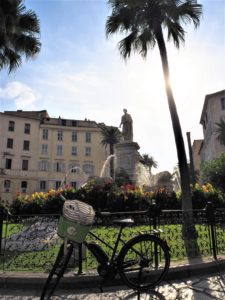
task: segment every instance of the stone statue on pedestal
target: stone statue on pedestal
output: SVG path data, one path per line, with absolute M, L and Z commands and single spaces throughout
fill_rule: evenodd
M 121 122 L 119 126 L 120 128 L 122 124 L 122 133 L 124 141 L 133 141 L 133 121 L 131 115 L 127 113 L 127 109 L 123 109 L 124 114 L 121 118 Z

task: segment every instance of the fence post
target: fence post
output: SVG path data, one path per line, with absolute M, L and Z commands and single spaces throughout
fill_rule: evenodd
M 212 251 L 214 259 L 217 260 L 217 252 L 216 241 L 215 226 L 215 205 L 210 201 L 208 201 L 205 208 L 206 213 L 206 217 L 210 228 L 211 238 Z
M 82 243 L 79 243 L 78 246 L 78 275 L 81 275 L 83 272 L 82 266 L 83 264 L 82 265 L 83 259 L 83 252 Z
M 150 204 L 149 211 L 150 215 L 148 216 L 152 217 L 153 221 L 153 230 L 156 230 L 158 225 L 158 221 L 160 213 L 160 209 L 157 205 L 155 200 L 153 200 L 151 206 Z M 159 260 L 158 253 L 157 245 L 158 244 L 154 243 L 154 253 L 155 263 L 155 267 L 157 268 L 159 264 Z M 158 235 L 157 232 L 156 235 Z

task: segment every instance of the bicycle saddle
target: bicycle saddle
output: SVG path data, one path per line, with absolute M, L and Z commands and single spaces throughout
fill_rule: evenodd
M 130 218 L 126 218 L 128 219 L 117 219 L 113 220 L 113 223 L 120 225 L 130 225 L 134 224 L 134 220 Z

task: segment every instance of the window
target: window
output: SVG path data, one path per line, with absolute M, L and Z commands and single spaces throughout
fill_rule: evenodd
M 48 171 L 49 167 L 48 169 L 49 165 L 48 161 L 40 161 L 39 164 L 39 170 L 42 171 Z
M 43 129 L 42 133 L 42 137 L 44 140 L 48 140 L 48 129 Z
M 62 131 L 58 131 L 57 134 L 57 140 L 59 141 L 63 141 L 63 132 Z
M 62 156 L 63 154 L 63 146 L 61 145 L 57 145 L 57 153 L 55 153 L 59 156 Z
M 74 131 L 72 133 L 72 142 L 77 142 L 77 133 L 78 132 Z
M 22 160 L 22 170 L 26 170 L 24 171 L 28 170 L 28 160 Z
M 13 121 L 9 121 L 9 124 L 8 131 L 14 131 L 15 127 L 15 122 Z
M 62 119 L 61 122 L 62 126 L 66 126 L 67 121 L 64 119 Z
M 85 147 L 85 156 L 91 156 L 91 147 Z
M 12 159 L 6 158 L 5 165 L 6 170 L 7 169 L 11 169 L 12 165 Z
M 22 193 L 26 193 L 27 189 L 27 182 L 26 181 L 22 181 L 21 184 L 21 191 Z
M 60 188 L 61 186 L 61 181 L 56 181 L 55 184 L 55 188 L 56 190 Z
M 13 149 L 13 139 L 9 138 L 7 140 L 7 148 L 12 149 Z
M 78 164 L 76 163 L 71 163 L 69 166 L 69 171 L 70 169 L 71 173 L 75 173 L 79 174 L 79 170 L 80 168 Z
M 5 180 L 4 183 L 4 192 L 8 193 L 9 192 L 10 192 L 11 181 L 9 180 Z
M 225 97 L 222 97 L 221 100 L 221 109 L 224 110 L 225 110 Z
M 41 191 L 45 191 L 47 187 L 46 181 L 40 181 L 40 189 Z
M 41 147 L 41 154 L 48 154 L 48 144 L 42 144 Z
M 30 145 L 30 141 L 25 140 L 23 144 L 23 150 L 25 151 L 29 151 Z
M 77 182 L 73 181 L 74 182 L 70 182 L 70 186 L 74 188 L 78 187 L 77 186 Z
M 76 146 L 72 146 L 71 153 L 72 156 L 76 156 L 77 154 L 77 147 Z
M 86 143 L 90 143 L 91 141 L 91 133 L 90 132 L 86 132 Z
M 84 166 L 83 164 L 83 169 L 86 174 L 93 175 L 94 173 L 94 166 L 91 164 L 85 164 Z
M 29 123 L 25 123 L 24 132 L 26 134 L 30 134 L 30 124 Z
M 58 172 L 64 172 L 64 163 L 60 162 L 56 162 L 55 165 L 55 171 Z

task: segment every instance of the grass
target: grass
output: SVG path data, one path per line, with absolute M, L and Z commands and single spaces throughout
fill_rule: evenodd
M 11 223 L 9 224 L 3 223 L 2 236 L 2 238 L 10 237 L 20 232 L 24 229 L 26 228 L 26 226 L 22 224 L 15 224 Z
M 48 245 L 47 250 L 39 251 L 22 252 L 16 251 L 5 251 L 5 261 L 4 268 L 8 271 L 17 271 L 48 272 L 55 260 L 61 243 L 50 245 Z M 186 256 L 185 242 L 182 238 L 182 226 L 171 224 L 160 227 L 163 231 L 160 236 L 161 238 L 166 239 L 171 249 L 171 261 L 182 261 Z M 200 250 L 200 253 L 204 256 L 210 256 L 211 254 L 209 244 L 209 233 L 207 225 L 196 225 L 196 230 L 198 234 L 197 245 Z M 110 245 L 114 245 L 118 232 L 118 228 L 114 227 L 99 227 L 97 228 L 92 228 L 92 232 L 104 240 Z M 125 228 L 123 234 L 123 240 L 126 241 L 140 233 L 151 232 L 150 226 L 138 226 Z M 3 227 L 3 237 L 10 237 L 26 228 L 23 224 L 9 224 L 7 230 L 7 235 L 5 224 Z M 88 250 L 87 255 L 87 260 L 84 265 L 84 269 L 95 268 L 97 263 Z M 225 243 L 225 230 L 223 229 L 218 230 L 218 235 L 220 239 L 220 244 Z M 111 250 L 104 245 L 101 245 L 107 254 L 111 256 Z M 224 246 L 219 249 L 225 253 Z M 87 241 L 91 240 L 90 234 L 87 237 Z M 119 249 L 120 250 L 123 245 L 121 242 Z

